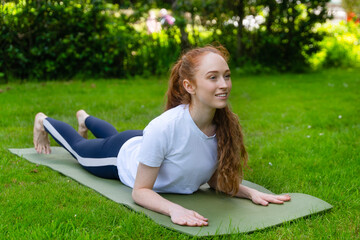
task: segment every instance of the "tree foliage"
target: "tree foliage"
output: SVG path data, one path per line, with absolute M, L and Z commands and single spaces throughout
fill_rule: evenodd
M 291 0 L 263 0 L 259 1 L 247 0 L 236 0 L 232 1 L 220 0 L 195 0 L 193 1 L 187 0 L 170 1 L 175 15 L 183 15 L 190 12 L 191 18 L 186 22 L 192 26 L 190 33 L 194 39 L 194 45 L 200 45 L 211 42 L 217 41 L 223 44 L 233 53 L 235 62 L 241 66 L 245 64 L 257 64 L 262 67 L 264 66 L 274 68 L 278 70 L 300 70 L 306 67 L 306 61 L 303 53 L 310 54 L 317 51 L 315 42 L 321 40 L 322 36 L 312 30 L 315 24 L 324 22 L 328 17 L 326 10 L 326 3 L 330 0 L 318 0 L 314 1 L 302 0 L 295 1 Z M 212 36 L 204 41 L 197 32 L 196 25 L 201 26 L 212 32 Z M 261 23 L 257 23 L 255 27 L 250 25 L 255 23 L 249 23 L 248 26 L 244 26 L 243 22 L 256 20 L 256 17 L 263 19 Z M 157 6 L 164 6 L 162 1 L 157 1 Z
M 343 7 L 348 13 L 351 12 L 355 13 L 357 16 L 360 16 L 360 0 L 342 0 L 342 5 Z
M 92 4 L 66 0 L 62 1 L 29 1 L 21 1 L 17 4 L 7 4 L 2 6 L 2 19 L 4 23 L 1 29 L 1 39 L 2 43 L 1 54 L 5 60 L 2 66 L 5 72 L 9 72 L 21 78 L 56 78 L 58 73 L 63 77 L 70 77 L 77 71 L 86 71 L 90 69 L 102 71 L 108 71 L 101 62 L 109 60 L 103 56 L 110 53 L 102 50 L 109 50 L 107 49 L 102 49 L 104 41 L 111 43 L 111 39 L 107 38 L 109 32 L 104 25 L 107 20 L 107 16 L 100 13 L 105 9 L 100 1 L 93 1 Z M 120 48 L 115 51 L 121 51 Z
M 322 40 L 322 33 L 313 31 L 315 24 L 324 22 L 327 18 L 326 3 L 330 0 L 317 0 L 313 1 L 303 0 L 243 0 L 163 0 L 138 1 L 128 0 L 51 0 L 45 1 L 31 0 L 9 1 L 1 5 L 0 32 L 0 76 L 22 78 L 52 79 L 57 78 L 70 78 L 76 75 L 106 77 L 120 77 L 137 74 L 165 74 L 183 49 L 219 42 L 227 47 L 232 56 L 232 63 L 238 67 L 251 69 L 255 71 L 270 69 L 281 71 L 303 71 L 308 65 L 305 57 L 318 51 L 317 41 Z M 149 35 L 142 29 L 149 10 L 154 9 L 167 8 L 176 19 L 175 25 L 155 34 Z
M 167 68 L 173 54 L 179 54 L 174 50 L 172 55 L 161 52 L 165 48 L 173 48 L 177 43 L 175 39 L 170 39 L 172 32 L 165 35 L 152 37 L 143 32 L 137 32 L 131 24 L 134 20 L 134 14 L 122 14 L 116 5 L 106 4 L 99 0 L 86 1 L 66 0 L 45 1 L 27 0 L 16 3 L 10 2 L 1 6 L 0 49 L 0 72 L 7 78 L 12 77 L 24 79 L 47 79 L 70 78 L 76 75 L 81 75 L 85 77 L 122 77 L 130 75 L 149 73 L 160 73 L 157 69 Z

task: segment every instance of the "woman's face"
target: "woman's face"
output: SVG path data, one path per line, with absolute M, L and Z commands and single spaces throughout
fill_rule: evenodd
M 195 76 L 195 84 L 193 84 L 193 92 L 190 92 L 192 100 L 192 104 L 194 104 L 198 107 L 202 107 L 214 109 L 223 108 L 227 106 L 227 100 L 229 96 L 232 86 L 230 74 L 230 70 L 224 58 L 217 54 L 210 52 L 202 57 Z

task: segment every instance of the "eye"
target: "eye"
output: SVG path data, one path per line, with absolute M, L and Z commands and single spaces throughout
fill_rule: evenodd
M 231 74 L 226 74 L 225 77 L 225 79 L 230 79 L 231 78 Z
M 215 75 L 211 75 L 209 78 L 209 79 L 214 80 L 216 79 L 216 76 Z

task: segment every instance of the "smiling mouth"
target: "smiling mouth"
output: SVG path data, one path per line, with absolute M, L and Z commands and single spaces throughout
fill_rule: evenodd
M 221 94 L 217 94 L 214 96 L 221 97 L 227 97 L 228 95 L 228 93 L 223 93 Z

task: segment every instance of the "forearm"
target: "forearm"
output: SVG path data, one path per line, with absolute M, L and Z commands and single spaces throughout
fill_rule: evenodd
M 160 168 L 147 166 L 141 163 L 140 163 L 138 167 L 137 176 L 135 180 L 132 196 L 133 200 L 138 204 L 146 208 L 151 210 L 171 217 L 171 221 L 176 224 L 182 225 L 195 226 L 206 226 L 208 220 L 196 212 L 195 211 L 186 209 L 179 205 L 167 200 L 151 189 L 154 188 L 153 187 Z
M 132 197 L 135 202 L 139 205 L 156 212 L 169 216 L 171 215 L 171 211 L 181 208 L 181 206 L 170 201 L 164 198 L 154 191 L 150 189 L 143 188 L 141 189 L 134 189 L 132 193 Z

